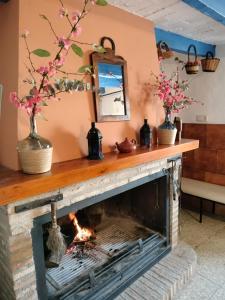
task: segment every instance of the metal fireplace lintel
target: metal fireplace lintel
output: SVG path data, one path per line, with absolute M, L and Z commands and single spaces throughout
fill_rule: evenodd
M 36 200 L 23 204 L 15 206 L 15 213 L 20 213 L 25 211 L 30 210 L 47 205 L 51 203 L 52 202 L 57 202 L 63 200 L 63 194 L 61 193 L 57 193 L 59 194 L 54 195 L 44 198 Z

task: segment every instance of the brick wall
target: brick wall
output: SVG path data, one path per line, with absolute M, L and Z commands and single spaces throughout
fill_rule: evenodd
M 183 175 L 186 177 L 201 180 L 212 183 L 223 185 L 225 186 L 225 125 L 211 124 L 194 124 L 184 124 L 183 127 L 182 137 L 186 138 L 199 139 L 200 143 L 199 149 L 190 152 L 186 152 L 183 158 Z
M 200 139 L 200 144 L 199 149 L 185 153 L 183 157 L 183 176 L 189 178 L 195 179 L 207 182 L 225 186 L 225 124 L 201 124 L 187 123 L 183 125 L 182 138 Z M 194 197 L 189 197 L 185 196 L 183 205 L 188 208 L 194 209 L 198 209 L 199 201 Z M 225 207 L 217 203 L 216 208 L 216 213 L 225 216 Z M 211 211 L 211 203 L 206 202 L 204 205 L 205 210 Z
M 11 300 L 15 299 L 15 295 L 13 287 L 14 283 L 13 282 L 12 272 L 10 260 L 9 249 L 9 243 L 10 231 L 9 227 L 8 216 L 6 207 L 0 207 L 0 221 L 1 219 L 0 226 L 0 299 L 5 300 L 3 299 Z

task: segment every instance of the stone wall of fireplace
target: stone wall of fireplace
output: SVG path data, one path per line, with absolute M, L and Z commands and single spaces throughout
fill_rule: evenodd
M 47 194 L 43 194 L 6 206 L 0 208 L 0 218 L 2 221 L 0 227 L 0 235 L 2 242 L 0 250 L 0 267 L 4 272 L 4 276 L 0 278 L 0 299 L 7 300 L 38 299 L 36 283 L 35 264 L 34 264 L 31 233 L 33 226 L 33 220 L 37 217 L 50 213 L 50 205 L 47 205 L 19 213 L 15 213 L 15 207 L 19 205 L 47 197 L 59 193 L 63 193 L 63 200 L 58 202 L 58 209 L 70 206 L 75 203 L 106 192 L 149 175 L 165 170 L 169 170 L 171 175 L 170 178 L 170 189 L 169 193 L 170 197 L 170 239 L 172 247 L 177 246 L 178 236 L 178 189 L 178 179 L 181 163 L 179 159 L 174 162 L 166 159 L 153 162 L 126 169 L 77 184 L 66 187 L 61 190 L 56 190 Z

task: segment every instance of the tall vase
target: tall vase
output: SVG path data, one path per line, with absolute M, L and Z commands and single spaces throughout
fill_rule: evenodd
M 51 142 L 44 138 L 38 135 L 37 131 L 36 120 L 34 116 L 30 116 L 30 133 L 28 137 L 23 140 L 19 141 L 17 145 L 17 151 L 18 151 L 21 168 L 24 173 L 31 174 L 38 174 L 47 172 L 51 169 L 52 161 L 52 154 L 53 148 Z
M 165 120 L 158 128 L 158 133 L 157 131 L 158 139 L 158 143 L 161 144 L 174 144 L 175 142 L 177 130 L 175 125 L 171 122 L 171 111 L 167 109 L 166 111 L 165 109 Z

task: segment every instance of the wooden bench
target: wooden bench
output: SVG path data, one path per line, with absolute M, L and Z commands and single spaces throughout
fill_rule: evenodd
M 183 193 L 189 194 L 198 197 L 200 200 L 200 215 L 199 222 L 202 223 L 203 205 L 203 200 L 207 199 L 208 200 L 213 201 L 213 213 L 215 213 L 215 205 L 216 203 L 225 204 L 225 186 L 218 185 L 205 182 L 197 180 L 186 178 L 183 177 L 181 183 L 181 189 Z

